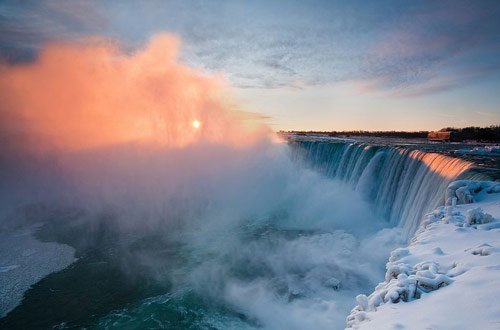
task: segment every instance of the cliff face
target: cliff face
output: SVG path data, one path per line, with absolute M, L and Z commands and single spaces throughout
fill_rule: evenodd
M 420 226 L 408 247 L 396 249 L 392 252 L 386 267 L 387 271 L 385 281 L 379 284 L 370 296 L 360 295 L 356 297 L 358 304 L 351 312 L 346 321 L 347 328 L 362 329 L 498 329 L 500 322 L 500 307 L 496 303 L 500 294 L 500 184 L 492 182 L 462 181 L 449 184 L 447 206 L 442 206 L 425 216 Z

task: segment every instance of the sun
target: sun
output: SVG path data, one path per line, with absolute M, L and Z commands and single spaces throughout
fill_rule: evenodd
M 193 120 L 192 123 L 193 128 L 198 129 L 201 127 L 201 122 L 198 120 Z

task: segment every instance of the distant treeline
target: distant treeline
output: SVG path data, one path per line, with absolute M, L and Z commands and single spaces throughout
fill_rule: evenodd
M 427 138 L 429 131 L 418 131 L 414 132 L 400 131 L 374 131 L 354 130 L 352 131 L 288 131 L 288 133 L 301 134 L 305 135 L 310 134 L 316 134 L 337 137 L 361 136 L 382 137 L 407 138 Z M 440 131 L 451 131 L 456 138 L 460 140 L 471 140 L 491 142 L 500 142 L 500 125 L 493 125 L 488 127 L 473 127 L 457 128 L 449 127 L 441 129 Z
M 500 125 L 494 125 L 487 127 L 473 127 L 457 128 L 449 127 L 441 129 L 440 131 L 451 131 L 453 135 L 454 135 L 461 140 L 472 140 L 494 142 L 500 142 Z

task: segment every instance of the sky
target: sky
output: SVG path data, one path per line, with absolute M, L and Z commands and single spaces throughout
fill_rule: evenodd
M 49 41 L 75 41 L 97 36 L 115 40 L 131 52 L 144 46 L 152 36 L 166 32 L 177 36 L 182 40 L 181 61 L 189 66 L 225 77 L 230 83 L 238 100 L 246 111 L 258 113 L 276 130 L 430 130 L 448 127 L 500 125 L 500 1 L 397 1 L 387 0 L 365 1 L 227 1 L 223 0 L 203 1 L 16 1 L 2 0 L 0 4 L 0 59 L 14 64 L 35 61 L 40 48 Z

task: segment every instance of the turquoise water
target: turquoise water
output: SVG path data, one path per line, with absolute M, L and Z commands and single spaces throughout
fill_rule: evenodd
M 37 233 L 38 239 L 69 244 L 77 249 L 77 261 L 65 270 L 47 276 L 28 291 L 22 304 L 0 321 L 1 328 L 43 329 L 50 328 L 128 329 L 247 329 L 274 328 L 269 322 L 260 320 L 252 309 L 252 304 L 228 298 L 227 287 L 230 283 L 252 288 L 257 283 L 271 295 L 259 303 L 284 306 L 292 306 L 299 301 L 314 305 L 314 300 L 334 301 L 352 295 L 351 291 L 369 290 L 368 279 L 354 272 L 345 272 L 340 265 L 327 264 L 333 258 L 344 259 L 346 251 L 334 252 L 329 258 L 310 262 L 295 254 L 300 249 L 313 249 L 304 255 L 312 255 L 335 247 L 348 248 L 352 237 L 343 233 L 285 229 L 276 227 L 276 218 L 244 222 L 227 241 L 237 240 L 238 245 L 225 247 L 203 241 L 201 250 L 196 244 L 187 244 L 182 232 L 143 235 L 120 230 L 109 217 L 91 224 L 83 219 L 83 211 L 72 217 L 56 215 Z M 336 322 L 344 316 L 337 310 Z M 347 246 L 337 243 L 347 240 Z M 240 295 L 243 300 L 253 298 Z M 262 256 L 268 253 L 269 259 Z
M 101 181 L 110 180 L 97 199 L 110 193 L 115 207 L 93 208 L 55 206 L 46 208 L 43 214 L 34 218 L 47 220 L 36 235 L 39 240 L 67 244 L 75 248 L 77 261 L 67 268 L 44 278 L 27 291 L 23 302 L 0 321 L 0 328 L 15 329 L 87 328 L 96 329 L 336 329 L 344 327 L 346 316 L 354 305 L 357 294 L 370 292 L 383 277 L 388 252 L 407 242 L 426 210 L 442 203 L 447 184 L 464 173 L 469 163 L 440 155 L 429 156 L 421 151 L 356 143 L 319 143 L 305 142 L 292 145 L 292 152 L 246 153 L 243 158 L 226 157 L 208 167 L 203 161 L 192 161 L 192 152 L 187 153 L 186 164 L 195 164 L 194 175 L 176 163 L 172 170 L 170 153 L 140 172 L 133 166 L 120 170 L 112 161 L 89 187 L 102 188 Z

